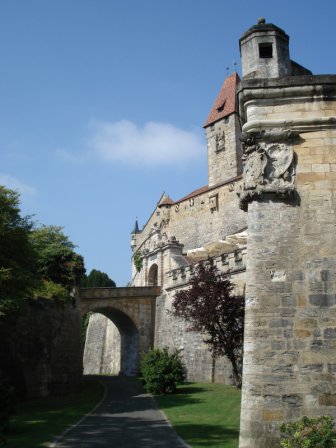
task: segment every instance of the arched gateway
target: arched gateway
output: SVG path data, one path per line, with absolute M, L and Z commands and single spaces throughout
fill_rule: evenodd
M 160 287 L 123 287 L 121 288 L 82 288 L 77 291 L 77 299 L 78 309 L 82 318 L 89 312 L 100 313 L 109 318 L 115 325 L 118 329 L 120 334 L 120 348 L 121 352 L 120 367 L 120 372 L 126 375 L 134 375 L 138 372 L 139 364 L 144 354 L 153 347 L 154 342 L 155 308 L 155 299 L 160 293 Z

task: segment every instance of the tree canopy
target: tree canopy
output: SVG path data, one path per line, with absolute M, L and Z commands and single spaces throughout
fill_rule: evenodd
M 95 269 L 92 269 L 89 275 L 83 277 L 82 284 L 83 287 L 116 287 L 116 283 L 105 273 Z
M 22 217 L 19 205 L 19 193 L 0 185 L 0 315 L 16 309 L 21 305 L 24 298 L 34 296 L 67 299 L 73 286 L 79 285 L 85 271 L 83 257 L 75 252 L 75 246 L 63 232 L 62 226 L 44 226 L 36 227 L 34 223 L 30 217 Z
M 188 324 L 188 330 L 198 332 L 204 335 L 204 342 L 208 344 L 209 348 L 212 352 L 214 357 L 225 356 L 230 360 L 232 367 L 234 380 L 238 388 L 241 386 L 241 377 L 243 346 L 244 324 L 244 311 L 245 301 L 243 296 L 233 294 L 234 286 L 229 279 L 219 272 L 211 259 L 206 262 L 200 262 L 192 279 L 190 288 L 176 293 L 172 304 L 172 314 L 176 317 L 184 319 Z
M 37 254 L 30 238 L 31 231 L 33 227 L 33 223 L 29 217 L 22 217 L 19 205 L 19 197 L 18 193 L 3 186 L 0 186 L 0 314 L 18 307 L 21 299 L 27 296 L 31 288 L 36 285 L 38 278 L 34 270 L 37 258 Z
M 37 273 L 42 280 L 60 285 L 69 291 L 75 286 L 78 285 L 85 272 L 83 257 L 74 251 L 75 246 L 63 232 L 63 228 L 58 226 L 51 225 L 47 226 L 42 226 L 31 231 L 31 241 L 38 255 L 36 266 Z
M 19 193 L 0 185 L 0 314 L 18 308 L 25 297 L 38 297 L 57 298 L 65 300 L 69 298 L 69 294 L 73 287 L 81 285 L 88 287 L 116 287 L 115 282 L 105 273 L 94 269 L 86 277 L 83 257 L 75 251 L 75 245 L 64 233 L 62 227 L 53 225 L 36 226 L 30 217 L 22 217 L 19 205 Z

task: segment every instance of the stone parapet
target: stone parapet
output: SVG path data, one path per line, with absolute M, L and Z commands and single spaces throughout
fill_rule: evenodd
M 244 247 L 231 252 L 225 253 L 219 256 L 211 257 L 220 273 L 233 275 L 246 270 L 246 248 Z M 189 264 L 191 265 L 172 270 L 166 273 L 166 283 L 165 290 L 169 291 L 176 288 L 181 288 L 189 284 L 197 268 L 198 264 Z

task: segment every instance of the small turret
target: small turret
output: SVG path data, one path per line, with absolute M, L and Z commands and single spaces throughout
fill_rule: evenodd
M 283 30 L 272 24 L 265 23 L 265 18 L 258 19 L 258 24 L 253 26 L 243 34 L 239 42 L 242 61 L 242 74 L 243 78 L 277 78 L 291 75 L 291 63 L 289 53 L 289 36 Z
M 133 251 L 137 244 L 136 237 L 139 232 L 140 234 L 140 232 L 137 219 L 136 219 L 133 231 L 131 233 L 131 248 Z

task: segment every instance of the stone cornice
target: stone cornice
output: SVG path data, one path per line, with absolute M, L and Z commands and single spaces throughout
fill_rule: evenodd
M 325 101 L 336 101 L 336 75 L 307 75 L 303 76 L 294 76 L 281 78 L 265 79 L 251 79 L 242 81 L 237 87 L 237 91 L 239 108 L 239 113 L 242 123 L 246 123 L 246 107 L 252 104 L 256 101 L 261 106 L 268 104 L 272 105 L 300 102 Z
M 308 132 L 312 132 L 329 129 L 336 129 L 336 116 L 328 116 L 330 117 L 306 118 L 301 118 L 286 120 L 288 119 L 264 120 L 255 120 L 249 121 L 243 125 L 242 130 L 244 132 L 251 133 L 263 131 L 269 129 L 278 129 L 294 131 L 300 133 Z

